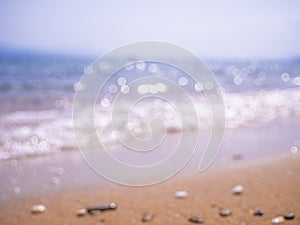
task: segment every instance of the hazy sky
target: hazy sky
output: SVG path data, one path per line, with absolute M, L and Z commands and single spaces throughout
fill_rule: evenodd
M 170 42 L 183 46 L 203 57 L 286 57 L 300 55 L 300 1 L 287 0 L 269 1 L 256 0 L 246 1 L 222 1 L 214 0 L 198 1 L 155 0 L 147 1 L 84 1 L 68 0 L 64 1 L 56 0 L 0 0 L 0 47 L 18 47 L 42 51 L 83 54 L 94 54 L 99 55 L 115 47 L 129 42 L 145 40 L 157 40 Z

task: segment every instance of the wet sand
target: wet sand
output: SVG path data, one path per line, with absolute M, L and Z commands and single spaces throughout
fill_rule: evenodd
M 283 222 L 286 224 L 300 224 L 300 157 L 298 153 L 275 157 L 267 160 L 257 160 L 250 162 L 239 161 L 230 165 L 210 169 L 204 173 L 184 172 L 161 184 L 140 188 L 128 187 L 107 183 L 88 185 L 84 187 L 68 188 L 55 192 L 34 194 L 30 196 L 26 196 L 4 200 L 0 204 L 0 224 L 50 224 L 144 224 L 141 220 L 144 212 L 152 212 L 156 216 L 146 224 L 193 224 L 187 220 L 192 215 L 201 215 L 205 224 L 272 224 L 272 218 L 291 212 L 295 213 L 295 219 Z M 98 203 L 115 201 L 118 206 L 116 210 L 108 211 L 97 214 L 87 215 L 80 217 L 76 216 L 75 211 Z M 47 208 L 47 212 L 35 215 L 30 212 L 31 207 L 36 204 L 44 204 Z M 231 189 L 238 184 L 243 185 L 244 189 L 242 195 L 233 195 Z M 176 199 L 173 194 L 180 189 L 188 192 L 188 196 L 183 199 Z M 232 210 L 232 214 L 227 217 L 221 217 L 218 212 L 222 208 L 228 208 Z M 260 217 L 254 217 L 250 212 L 256 209 L 264 210 L 264 215 Z

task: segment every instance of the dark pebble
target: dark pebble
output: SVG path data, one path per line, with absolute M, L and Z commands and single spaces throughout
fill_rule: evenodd
M 284 217 L 286 220 L 293 220 L 295 216 L 294 213 L 287 213 L 289 214 L 285 214 Z
M 202 217 L 198 216 L 193 216 L 195 215 L 191 216 L 188 220 L 189 222 L 202 224 L 203 222 L 203 221 Z
M 231 210 L 229 209 L 224 209 L 219 212 L 220 216 L 225 217 L 229 216 L 230 214 L 231 216 Z
M 115 210 L 117 208 L 117 204 L 113 202 L 108 202 L 110 203 L 102 203 L 91 206 L 86 208 L 87 212 L 90 213 L 95 213 L 107 210 Z
M 145 212 L 144 214 L 143 212 L 142 221 L 143 222 L 147 222 L 151 221 L 154 217 L 154 214 L 150 212 Z
M 262 210 L 258 209 L 259 210 L 255 210 L 253 213 L 253 216 L 263 216 L 264 214 L 264 212 Z

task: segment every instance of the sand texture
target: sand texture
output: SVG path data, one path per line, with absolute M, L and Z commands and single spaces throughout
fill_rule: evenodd
M 204 224 L 257 224 L 272 224 L 272 218 L 291 212 L 295 213 L 295 219 L 283 222 L 283 224 L 300 224 L 300 157 L 295 155 L 262 162 L 252 162 L 248 164 L 243 164 L 211 169 L 203 173 L 192 172 L 178 175 L 166 182 L 156 185 L 140 188 L 128 187 L 112 184 L 70 189 L 63 192 L 32 196 L 9 200 L 1 202 L 0 211 L 0 224 L 26 224 L 30 225 L 41 224 L 45 225 L 101 224 L 192 224 L 188 219 L 193 215 L 202 217 Z M 80 217 L 76 216 L 75 211 L 99 203 L 112 201 L 117 203 L 118 209 Z M 39 214 L 32 214 L 30 210 L 34 204 L 44 204 L 47 208 L 46 212 Z M 188 192 L 188 197 L 181 199 L 176 199 L 173 194 L 180 189 Z M 243 185 L 243 193 L 239 195 L 232 194 L 231 190 L 237 184 Z M 231 208 L 232 214 L 226 217 L 221 217 L 218 212 L 223 208 Z M 264 211 L 264 215 L 260 217 L 252 216 L 252 210 L 260 209 Z M 142 223 L 142 217 L 145 212 L 155 215 L 148 221 Z

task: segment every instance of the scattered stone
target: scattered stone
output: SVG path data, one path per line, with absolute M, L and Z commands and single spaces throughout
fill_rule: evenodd
M 231 210 L 229 209 L 225 209 L 227 208 L 223 209 L 219 212 L 220 216 L 225 217 L 232 215 L 231 214 Z
M 76 211 L 76 215 L 79 217 L 81 217 L 87 214 L 87 210 L 85 209 L 80 209 Z
M 42 213 L 46 211 L 46 207 L 43 205 L 40 204 L 32 206 L 31 211 L 32 214 L 37 214 Z
M 176 198 L 186 198 L 188 194 L 188 192 L 186 191 L 176 191 L 174 195 Z
M 284 218 L 287 220 L 293 220 L 295 216 L 294 213 L 288 213 L 284 215 Z
M 202 224 L 203 222 L 203 220 L 201 216 L 197 216 L 193 215 L 190 217 L 189 217 L 188 221 L 193 223 L 197 223 Z
M 95 213 L 107 210 L 115 210 L 117 208 L 117 204 L 113 202 L 108 202 L 110 203 L 102 203 L 91 206 L 86 208 L 87 212 L 90 213 Z
M 152 220 L 153 220 L 154 216 L 155 215 L 151 212 L 145 212 L 144 214 L 143 212 L 142 221 L 143 222 L 148 222 Z
M 284 222 L 284 218 L 281 216 L 280 216 L 273 218 L 272 221 L 273 224 L 283 223 Z
M 263 216 L 264 214 L 263 210 L 259 209 L 257 211 L 256 209 L 253 213 L 253 216 Z
M 232 188 L 232 193 L 236 195 L 238 195 L 242 194 L 243 190 L 243 186 L 241 185 L 236 185 L 236 186 Z

